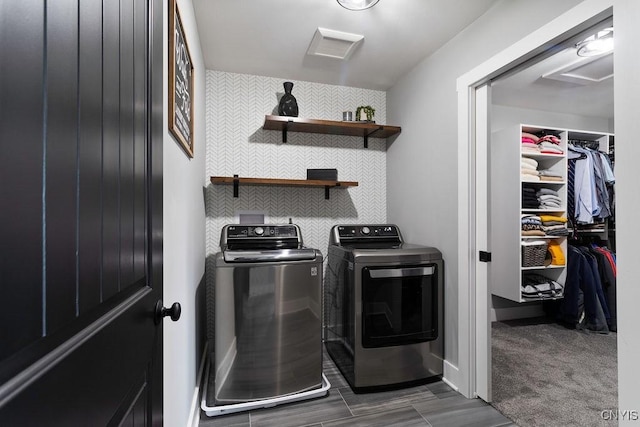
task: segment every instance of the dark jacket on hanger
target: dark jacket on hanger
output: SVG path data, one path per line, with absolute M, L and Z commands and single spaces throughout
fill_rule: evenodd
M 597 260 L 599 274 L 601 283 L 607 303 L 610 316 L 609 323 L 609 329 L 612 331 L 617 331 L 617 315 L 616 292 L 616 277 L 613 263 L 613 256 L 607 248 L 593 245 L 589 250 Z
M 600 296 L 604 299 L 598 275 L 594 276 L 592 267 L 582 251 L 575 247 L 568 246 L 567 274 L 564 291 L 564 297 L 558 304 L 556 315 L 557 320 L 573 327 L 582 327 L 591 330 L 605 333 L 609 331 L 607 322 L 608 310 L 606 312 L 602 305 Z
M 606 319 L 608 325 L 610 322 L 610 316 L 609 307 L 604 292 L 600 277 L 600 274 L 597 260 L 594 255 L 589 248 L 585 246 L 577 247 L 582 253 L 587 261 L 587 264 L 590 269 L 594 284 L 597 297 Z

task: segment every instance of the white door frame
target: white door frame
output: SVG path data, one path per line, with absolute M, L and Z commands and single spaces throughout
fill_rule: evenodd
M 486 360 L 479 364 L 482 358 L 477 357 L 478 349 L 486 348 L 490 341 L 490 336 L 480 336 L 477 332 L 477 316 L 490 308 L 484 307 L 478 312 L 477 305 L 481 300 L 485 304 L 490 301 L 488 289 L 479 289 L 476 285 L 476 277 L 479 249 L 476 245 L 476 172 L 475 103 L 476 89 L 504 72 L 517 66 L 543 52 L 572 35 L 590 27 L 613 14 L 613 0 L 586 0 L 459 78 L 457 82 L 458 100 L 458 294 L 458 343 L 459 349 L 458 372 L 458 390 L 467 397 L 478 397 L 478 385 L 482 384 L 482 378 L 478 381 L 480 369 L 485 377 L 489 374 Z M 476 295 L 485 295 L 487 298 L 477 298 Z
M 474 138 L 475 144 L 470 147 L 475 166 L 471 174 L 475 177 L 475 191 L 471 192 L 475 201 L 473 219 L 475 227 L 475 245 L 476 251 L 482 251 L 491 252 L 490 240 L 489 204 L 488 161 L 490 129 L 491 81 L 476 88 L 474 98 Z M 472 375 L 476 380 L 475 395 L 489 403 L 492 399 L 491 388 L 491 344 L 488 338 L 491 334 L 490 311 L 490 295 L 488 291 L 489 275 L 489 264 L 485 262 L 475 262 L 475 303 L 471 303 L 476 307 L 475 329 L 470 332 L 475 334 L 475 369 Z

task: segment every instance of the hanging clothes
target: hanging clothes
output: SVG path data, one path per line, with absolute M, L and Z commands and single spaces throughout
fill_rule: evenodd
M 564 289 L 564 297 L 556 306 L 556 319 L 560 322 L 575 328 L 591 330 L 596 332 L 609 333 L 608 321 L 610 316 L 607 308 L 606 312 L 600 297 L 604 298 L 598 276 L 593 274 L 592 266 L 580 249 L 569 245 L 568 251 L 567 274 Z
M 592 224 L 598 220 L 602 220 L 613 215 L 613 186 L 615 179 L 611 163 L 607 155 L 595 150 L 568 144 L 568 198 L 569 216 L 574 219 L 575 224 Z
M 607 248 L 591 244 L 588 249 L 592 255 L 596 258 L 600 279 L 610 316 L 609 327 L 610 331 L 617 331 L 617 314 L 616 293 L 617 295 L 616 284 L 617 270 L 615 260 L 615 255 Z
M 616 282 L 615 258 L 608 248 L 592 244 L 581 246 L 568 245 L 567 272 L 564 290 L 564 298 L 555 304 L 553 309 L 556 319 L 560 322 L 579 329 L 585 329 L 602 333 L 617 330 Z

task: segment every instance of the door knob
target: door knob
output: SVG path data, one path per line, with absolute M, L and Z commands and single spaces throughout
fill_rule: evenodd
M 180 303 L 176 302 L 173 303 L 170 308 L 164 308 L 161 299 L 156 303 L 155 312 L 155 321 L 157 325 L 160 321 L 165 317 L 169 315 L 172 321 L 176 321 L 180 319 L 181 313 L 181 307 Z

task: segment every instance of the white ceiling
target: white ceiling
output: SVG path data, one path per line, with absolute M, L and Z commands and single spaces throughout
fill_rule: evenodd
M 499 0 L 381 0 L 372 8 L 362 11 L 350 11 L 339 6 L 335 0 L 193 0 L 206 69 L 339 85 L 386 91 L 422 60 L 437 50 L 494 5 Z M 596 117 L 613 117 L 613 78 L 587 84 L 541 77 L 578 59 L 573 46 L 581 33 L 559 47 L 552 56 L 528 64 L 493 83 L 492 99 L 495 104 Z M 317 27 L 363 35 L 364 39 L 348 60 L 306 55 Z M 610 21 L 597 26 L 611 26 Z
M 582 58 L 577 56 L 575 43 L 601 28 L 611 26 L 613 22 L 609 20 L 570 39 L 556 47 L 556 53 L 541 60 L 533 60 L 524 67 L 492 82 L 492 102 L 495 104 L 592 117 L 614 118 L 614 77 L 606 78 L 598 81 L 601 76 L 613 75 L 613 53 L 596 58 Z M 588 78 L 579 78 L 580 74 Z M 556 72 L 555 75 L 543 76 Z
M 498 0 L 380 0 L 375 7 L 362 11 L 350 11 L 339 6 L 335 0 L 193 0 L 206 69 L 364 88 L 378 90 L 387 90 L 422 60 L 434 52 L 489 9 Z M 364 40 L 348 61 L 307 55 L 307 51 L 317 27 L 363 35 Z

